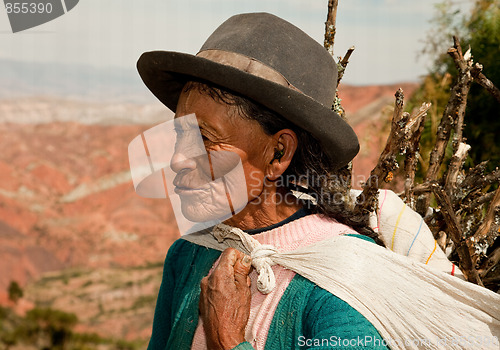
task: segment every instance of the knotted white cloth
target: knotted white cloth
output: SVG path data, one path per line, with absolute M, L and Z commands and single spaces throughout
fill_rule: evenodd
M 212 234 L 219 244 L 223 244 L 227 239 L 227 244 L 245 252 L 252 258 L 252 265 L 256 270 L 258 274 L 257 285 L 258 290 L 264 294 L 268 294 L 275 288 L 276 282 L 275 276 L 271 268 L 275 263 L 274 258 L 278 258 L 278 251 L 273 245 L 264 245 L 259 242 L 241 230 L 224 224 L 220 224 L 213 227 Z
M 374 325 L 391 349 L 499 349 L 500 325 L 500 295 L 482 287 L 469 283 L 362 239 L 346 236 L 338 236 L 287 252 L 280 252 L 272 246 L 265 246 L 240 229 L 221 224 L 206 230 L 181 237 L 196 244 L 222 251 L 228 247 L 236 248 L 253 258 L 253 265 L 259 274 L 258 290 L 268 294 L 274 287 L 275 280 L 271 265 L 278 264 L 299 274 L 348 303 Z

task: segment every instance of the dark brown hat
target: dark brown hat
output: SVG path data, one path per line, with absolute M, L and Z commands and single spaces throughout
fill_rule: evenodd
M 219 26 L 207 40 L 197 55 L 165 51 L 155 51 L 143 53 L 137 64 L 139 73 L 145 84 L 161 102 L 174 112 L 183 86 L 188 81 L 201 79 L 236 92 L 261 104 L 281 115 L 298 126 L 308 131 L 320 141 L 324 149 L 331 157 L 337 168 L 344 166 L 357 154 L 359 147 L 356 135 L 350 126 L 339 116 L 330 109 L 335 97 L 337 75 L 336 63 L 329 53 L 317 42 L 295 26 L 276 16 L 266 13 L 250 13 L 233 16 Z

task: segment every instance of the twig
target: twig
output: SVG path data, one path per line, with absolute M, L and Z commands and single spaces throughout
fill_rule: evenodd
M 484 195 L 477 198 L 473 200 L 471 200 L 467 203 L 462 203 L 462 206 L 459 212 L 460 213 L 464 212 L 468 212 L 470 213 L 483 204 L 486 203 L 490 202 L 493 198 L 495 194 L 494 190 L 493 192 L 489 192 Z
M 471 75 L 467 73 L 470 68 L 469 64 L 465 61 L 460 44 L 456 36 L 454 38 L 454 47 L 449 49 L 448 53 L 453 59 L 460 73 L 457 82 L 453 87 L 439 126 L 435 145 L 430 155 L 430 159 L 428 171 L 425 178 L 425 182 L 431 182 L 436 180 L 442 163 L 444 158 L 445 152 L 453 125 L 455 124 L 455 139 L 454 141 L 457 146 L 462 140 L 462 136 L 463 117 L 465 110 L 468 94 L 472 80 Z M 425 195 L 425 206 L 428 207 L 430 200 L 430 193 Z M 469 62 L 471 57 L 467 57 Z
M 482 72 L 482 65 L 478 63 L 477 62 L 471 70 L 471 73 L 477 83 L 478 83 L 482 86 L 500 103 L 500 89 L 497 88 Z
M 438 128 L 438 135 L 435 147 L 431 153 L 429 169 L 426 177 L 426 181 L 431 181 L 436 180 L 437 174 L 443 160 L 445 151 L 453 124 L 457 123 L 460 114 L 465 113 L 466 100 L 472 79 L 466 74 L 467 64 L 464 60 L 459 42 L 454 36 L 454 48 L 449 48 L 448 53 L 453 58 L 457 67 L 461 73 L 457 82 L 453 88 L 451 93 L 440 124 Z
M 325 27 L 324 46 L 330 53 L 333 57 L 334 38 L 336 33 L 336 17 L 338 4 L 338 0 L 329 0 L 328 4 L 328 8 L 327 19 L 325 23 Z
M 431 185 L 433 184 L 430 182 L 426 182 L 424 183 L 415 185 L 413 189 L 413 194 L 416 195 L 420 195 L 424 193 L 431 192 L 432 190 Z
M 455 126 L 455 131 L 453 143 L 453 147 L 454 153 L 457 152 L 459 143 L 461 143 L 463 138 L 463 126 L 468 93 L 471 84 L 473 80 L 470 75 L 470 71 L 472 63 L 472 59 L 470 53 L 470 48 L 463 57 L 458 39 L 454 35 L 455 47 L 460 48 L 455 50 L 451 49 L 447 52 L 454 60 L 456 66 L 463 81 L 463 87 L 461 94 L 457 95 L 459 103 L 456 109 Z
M 481 187 L 495 183 L 496 183 L 500 181 L 500 169 L 497 168 L 497 169 L 492 172 L 491 173 L 486 175 L 479 180 L 477 184 L 477 186 Z
M 477 199 L 483 192 L 483 187 L 500 182 L 500 169 L 497 169 L 489 174 L 484 175 L 484 171 L 488 161 L 484 161 L 469 171 L 462 182 L 458 184 L 457 193 L 462 193 L 462 197 L 461 202 L 457 204 L 456 208 L 461 207 L 459 211 L 464 211 L 471 212 L 480 205 L 486 202 L 490 202 L 493 197 L 492 192 L 489 193 Z
M 473 188 L 477 186 L 478 181 L 480 181 L 483 177 L 484 179 L 484 172 L 489 161 L 484 161 L 472 168 L 466 173 L 465 178 L 459 186 L 462 191 L 468 191 Z
M 355 47 L 353 46 L 349 48 L 344 56 L 341 60 L 340 62 L 341 66 L 345 68 L 347 66 L 348 62 L 349 59 L 355 49 Z
M 486 215 L 483 222 L 474 235 L 470 240 L 474 243 L 474 247 L 471 247 L 471 254 L 473 255 L 473 259 L 474 263 L 479 259 L 479 255 L 476 251 L 475 246 L 482 245 L 490 246 L 495 240 L 499 235 L 499 226 L 498 219 L 500 219 L 500 186 L 495 192 L 495 194 L 491 202 Z
M 472 57 L 470 49 L 464 55 L 458 38 L 457 36 L 453 36 L 454 46 L 448 49 L 447 53 L 452 57 L 455 65 L 460 75 L 465 74 L 471 70 L 472 66 Z
M 489 258 L 483 263 L 482 267 L 478 270 L 480 277 L 485 277 L 493 268 L 499 264 L 500 260 L 500 247 L 496 248 L 493 253 L 491 253 Z
M 369 180 L 365 184 L 362 192 L 357 198 L 354 214 L 364 215 L 374 210 L 378 191 L 378 180 L 383 179 L 387 182 L 391 181 L 393 171 L 398 168 L 397 155 L 406 151 L 406 148 L 412 141 L 411 137 L 415 127 L 420 126 L 421 120 L 425 115 L 427 110 L 430 106 L 430 104 L 421 107 L 421 109 L 411 116 L 407 113 L 403 113 L 404 97 L 402 89 L 398 89 L 395 95 L 395 104 L 391 126 L 391 131 L 387 140 L 386 145 L 380 156 L 377 164 L 371 172 Z
M 458 61 L 455 61 L 456 64 L 461 61 L 462 61 L 464 57 L 460 42 L 457 36 L 453 35 L 455 36 L 452 37 L 454 42 L 454 47 L 457 52 L 458 56 Z M 465 66 L 463 66 L 460 68 L 465 68 Z
M 438 172 L 440 167 L 443 160 L 447 144 L 448 144 L 451 128 L 453 124 L 453 119 L 451 115 L 447 113 L 445 113 L 442 118 L 440 124 L 438 128 L 436 143 L 433 150 L 431 151 L 428 171 L 426 175 L 425 182 L 431 182 L 437 179 Z
M 451 160 L 449 165 L 444 188 L 447 193 L 449 197 L 453 199 L 457 185 L 457 180 L 459 172 L 463 165 L 467 156 L 469 149 L 470 151 L 470 146 L 462 142 L 460 142 L 454 155 Z
M 406 175 L 405 186 L 405 202 L 410 205 L 411 208 L 415 209 L 415 204 L 413 198 L 413 191 L 416 169 L 418 161 L 416 154 L 419 150 L 420 139 L 425 125 L 425 118 L 427 110 L 431 107 L 431 103 L 424 103 L 417 112 L 417 116 L 411 119 L 419 123 L 415 125 L 407 125 L 408 130 L 407 134 L 411 136 L 411 140 L 408 140 L 406 149 L 404 167 Z
M 350 47 L 344 56 L 340 61 L 338 64 L 338 71 L 337 86 L 338 86 L 343 76 L 348 63 L 348 61 L 350 57 L 355 49 L 355 47 L 353 46 L 351 47 Z
M 449 197 L 439 184 L 435 183 L 430 186 L 437 199 L 442 208 L 441 212 L 447 224 L 448 228 L 448 233 L 453 242 L 457 246 L 461 245 L 462 238 L 462 230 L 459 222 L 452 207 L 451 201 Z
M 333 56 L 334 52 L 334 40 L 336 32 L 336 17 L 338 4 L 338 0 L 329 0 L 328 5 L 327 19 L 325 23 L 324 46 L 327 51 Z M 345 69 L 339 62 L 337 65 L 338 69 L 336 85 L 336 89 L 335 96 L 331 109 L 335 112 L 340 116 L 345 119 L 345 111 L 341 104 L 341 100 L 338 94 L 338 85 L 343 74 Z
M 395 94 L 395 104 L 390 133 L 385 147 L 380 156 L 377 164 L 372 171 L 368 180 L 363 187 L 363 192 L 357 198 L 354 214 L 366 214 L 375 210 L 375 206 L 378 190 L 378 180 L 386 178 L 392 171 L 396 169 L 398 165 L 396 160 L 396 156 L 399 152 L 400 147 L 404 138 L 404 132 L 401 131 L 404 127 L 401 123 L 406 124 L 403 120 L 403 113 L 404 95 L 401 87 Z
M 470 252 L 469 246 L 464 238 L 463 240 L 462 229 L 453 209 L 450 198 L 444 190 L 437 184 L 433 184 L 432 189 L 435 196 L 442 208 L 441 212 L 447 225 L 448 230 L 448 234 L 455 245 L 458 254 L 460 259 L 459 266 L 467 280 L 482 286 L 484 286 L 479 276 L 478 272 L 474 267 Z

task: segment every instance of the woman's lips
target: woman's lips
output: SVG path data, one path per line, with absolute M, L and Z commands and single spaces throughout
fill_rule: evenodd
M 214 184 L 211 184 L 211 179 L 202 177 L 200 177 L 200 174 L 194 173 L 188 174 L 177 174 L 173 181 L 174 188 L 174 192 L 179 195 L 183 194 L 184 195 L 196 193 L 201 191 L 205 191 L 210 188 Z
M 174 188 L 174 192 L 179 195 L 183 195 L 190 194 L 206 190 L 207 189 L 202 187 L 200 188 L 192 188 L 180 186 L 175 186 Z
M 174 192 L 179 195 L 185 194 L 193 191 L 194 189 L 186 187 L 180 186 L 175 186 L 174 188 Z

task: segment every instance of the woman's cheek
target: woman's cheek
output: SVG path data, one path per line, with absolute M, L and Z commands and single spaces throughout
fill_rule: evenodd
M 264 173 L 259 170 L 251 169 L 253 170 L 246 171 L 245 174 L 247 184 L 247 188 L 249 196 L 249 200 L 251 200 L 257 197 L 259 197 L 262 192 L 264 180 Z

